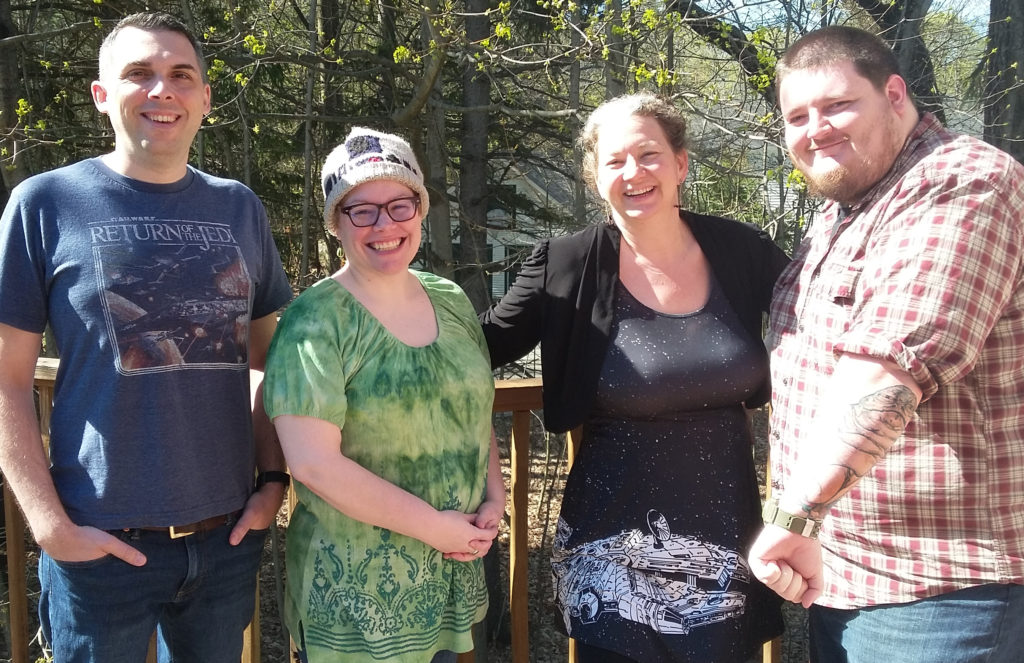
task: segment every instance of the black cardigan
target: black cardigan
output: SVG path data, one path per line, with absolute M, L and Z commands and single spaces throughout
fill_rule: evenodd
M 526 356 L 540 341 L 545 428 L 553 432 L 565 432 L 583 423 L 593 406 L 600 370 L 607 351 L 612 320 L 615 286 L 618 279 L 620 231 L 611 223 L 601 223 L 568 236 L 542 240 L 534 248 L 510 290 L 495 306 L 479 315 L 494 368 Z M 761 340 L 763 316 L 768 310 L 774 283 L 789 259 L 765 232 L 750 224 L 681 211 L 681 219 L 688 224 L 723 291 L 751 338 Z M 771 395 L 767 381 L 746 404 L 749 408 L 763 405 Z

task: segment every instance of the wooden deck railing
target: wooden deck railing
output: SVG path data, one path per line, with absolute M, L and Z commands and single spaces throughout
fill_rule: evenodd
M 27 559 L 24 532 L 26 526 L 23 517 L 6 480 L 3 481 L 4 519 L 7 550 L 7 588 L 9 600 L 8 612 L 9 620 L 9 646 L 12 663 L 29 663 L 28 655 L 30 636 L 28 629 Z M 35 381 L 38 397 L 38 413 L 44 445 L 48 446 L 50 413 L 52 408 L 53 386 L 56 376 L 57 360 L 41 358 L 36 362 Z
M 512 412 L 511 436 L 509 441 L 511 480 L 509 505 L 511 521 L 509 550 L 510 612 L 513 663 L 529 662 L 528 583 L 528 528 L 529 464 L 531 412 L 541 408 L 541 379 L 496 380 L 494 412 Z M 28 603 L 26 577 L 27 564 L 23 533 L 26 525 L 18 508 L 4 481 L 4 514 L 7 531 L 7 551 L 11 663 L 29 663 Z M 39 359 L 35 379 L 39 397 L 39 420 L 46 444 L 57 363 L 55 359 Z M 242 663 L 258 663 L 260 659 L 259 648 L 259 623 L 258 614 L 246 634 Z M 779 659 L 779 645 L 777 641 L 765 645 L 763 659 L 764 663 L 776 663 Z M 569 465 L 574 458 L 579 442 L 579 430 L 569 435 Z M 459 663 L 473 663 L 473 654 L 459 655 Z M 569 640 L 569 661 L 575 661 L 573 641 Z
M 512 658 L 513 663 L 526 663 L 529 659 L 528 597 L 528 530 L 529 458 L 531 411 L 541 408 L 541 379 L 523 379 L 519 380 L 497 380 L 495 386 L 494 412 L 512 412 L 512 424 L 509 444 L 510 454 L 510 490 L 509 509 L 511 523 L 509 545 L 509 585 Z

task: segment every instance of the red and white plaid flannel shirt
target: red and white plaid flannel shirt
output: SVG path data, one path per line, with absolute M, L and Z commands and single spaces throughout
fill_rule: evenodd
M 821 532 L 827 585 L 818 603 L 840 609 L 906 602 L 983 583 L 1024 583 L 1024 224 L 1024 168 L 1006 154 L 978 140 L 946 131 L 932 115 L 924 115 L 890 171 L 840 223 L 838 204 L 830 203 L 816 221 L 776 286 L 767 341 L 772 351 L 773 407 L 771 441 L 774 491 L 782 491 L 802 448 L 819 442 L 808 437 L 838 356 L 844 353 L 890 360 L 910 374 L 924 393 L 914 419 L 884 458 L 831 511 Z

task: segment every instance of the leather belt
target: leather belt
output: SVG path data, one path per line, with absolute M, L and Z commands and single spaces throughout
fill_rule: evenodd
M 232 513 L 215 516 L 199 521 L 185 525 L 164 527 L 144 527 L 134 528 L 143 531 L 152 531 L 167 532 L 171 539 L 182 538 L 200 532 L 205 532 L 213 530 L 222 526 L 234 524 L 242 511 L 237 511 Z

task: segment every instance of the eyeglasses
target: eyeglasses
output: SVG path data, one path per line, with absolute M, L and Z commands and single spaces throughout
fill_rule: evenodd
M 397 222 L 403 222 L 411 220 L 416 214 L 420 205 L 420 200 L 418 196 L 393 199 L 382 204 L 370 203 L 361 203 L 342 207 L 341 211 L 348 216 L 354 227 L 367 227 L 375 225 L 378 221 L 381 210 L 386 210 L 392 221 Z

